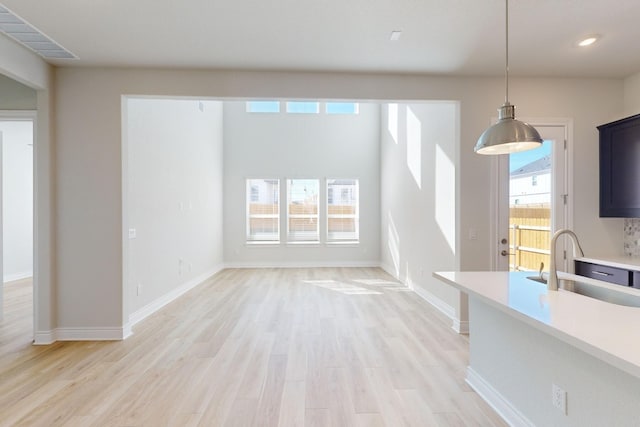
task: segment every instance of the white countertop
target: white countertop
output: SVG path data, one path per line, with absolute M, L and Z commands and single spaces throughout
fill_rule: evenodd
M 525 278 L 532 273 L 516 272 L 436 272 L 433 276 L 474 297 L 514 317 L 634 376 L 640 379 L 640 308 L 623 306 L 605 302 L 567 291 L 548 291 L 546 285 Z M 640 292 L 636 290 L 624 288 L 625 292 Z
M 580 257 L 574 259 L 577 261 L 581 261 L 613 267 L 618 268 L 640 271 L 640 257 L 636 257 L 620 255 L 621 256 L 608 256 L 584 257 Z

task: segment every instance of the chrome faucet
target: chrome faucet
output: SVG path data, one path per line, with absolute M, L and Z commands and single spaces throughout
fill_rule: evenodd
M 573 247 L 573 257 L 583 257 L 584 255 L 577 238 L 576 234 L 572 231 L 568 229 L 561 229 L 555 232 L 551 240 L 550 249 L 550 257 L 549 276 L 547 284 L 548 286 L 548 290 L 558 291 L 558 280 L 556 264 L 556 246 L 557 240 L 561 235 L 566 234 L 569 236 L 572 241 Z

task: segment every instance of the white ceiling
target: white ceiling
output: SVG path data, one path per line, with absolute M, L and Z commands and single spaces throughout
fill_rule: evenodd
M 504 0 L 45 0 L 0 0 L 1 4 L 61 45 L 78 56 L 79 60 L 52 60 L 53 64 L 79 66 L 135 66 L 236 69 L 418 73 L 464 75 L 502 75 L 504 71 Z M 510 0 L 510 73 L 521 76 L 604 77 L 621 78 L 640 72 L 638 45 L 640 38 L 640 0 Z M 577 48 L 574 43 L 580 38 L 594 32 L 604 37 L 590 48 Z M 403 31 L 400 41 L 392 42 L 388 38 L 392 30 Z

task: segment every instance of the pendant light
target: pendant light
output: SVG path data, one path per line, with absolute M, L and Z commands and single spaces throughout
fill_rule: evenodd
M 506 12 L 505 75 L 505 102 L 498 110 L 499 115 L 497 123 L 485 130 L 478 140 L 474 150 L 477 154 L 488 154 L 492 155 L 501 154 L 505 154 L 533 149 L 539 147 L 542 143 L 542 139 L 537 131 L 533 126 L 515 119 L 515 106 L 510 104 L 508 98 L 508 75 L 509 71 L 508 42 L 508 0 L 505 0 L 506 8 Z

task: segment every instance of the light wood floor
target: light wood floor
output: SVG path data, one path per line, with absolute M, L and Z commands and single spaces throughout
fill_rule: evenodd
M 5 286 L 5 318 L 0 327 L 0 425 L 64 426 L 273 426 L 277 425 L 318 426 L 500 426 L 506 425 L 464 382 L 464 371 L 468 362 L 468 340 L 452 331 L 448 320 L 380 269 L 285 269 L 225 270 L 136 326 L 132 337 L 122 342 L 68 342 L 45 346 L 31 346 L 31 287 L 29 281 L 15 282 Z

